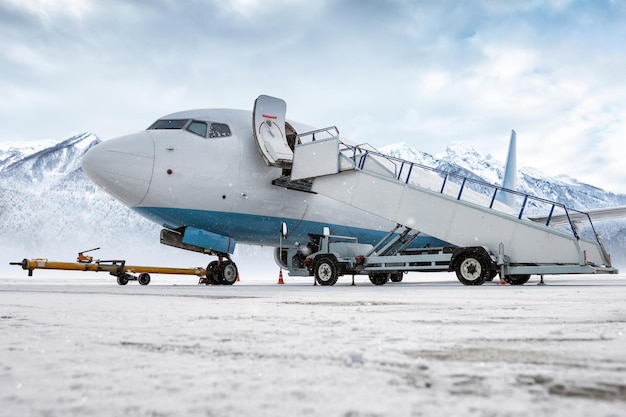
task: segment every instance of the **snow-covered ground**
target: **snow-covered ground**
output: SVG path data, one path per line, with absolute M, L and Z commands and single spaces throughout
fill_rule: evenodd
M 489 283 L 480 287 L 461 286 L 452 274 L 410 274 L 404 283 L 375 287 L 360 277 L 354 287 L 346 277 L 333 287 L 312 286 L 312 281 L 284 276 L 286 285 L 276 285 L 277 275 L 245 279 L 233 286 L 197 286 L 195 277 L 154 276 L 151 284 L 144 288 L 133 282 L 122 288 L 107 274 L 69 272 L 59 277 L 38 270 L 31 276 L 0 278 L 0 416 L 192 416 L 548 416 L 625 416 L 626 406 L 626 276 L 573 276 L 547 277 L 548 286 L 536 286 L 536 278 L 520 288 Z

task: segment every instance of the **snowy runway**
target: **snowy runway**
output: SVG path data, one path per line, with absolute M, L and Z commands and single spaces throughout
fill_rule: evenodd
M 276 280 L 242 282 L 230 287 L 194 286 L 194 278 L 153 277 L 151 285 L 118 287 L 112 277 L 68 273 L 66 278 L 52 279 L 42 272 L 31 278 L 0 278 L 0 408 L 5 416 L 61 416 L 65 415 L 158 416 L 189 415 L 224 416 L 254 415 L 367 416 L 420 416 L 424 415 L 505 416 L 624 416 L 626 405 L 626 276 L 547 277 L 548 286 L 536 286 L 535 276 L 525 287 L 498 286 L 492 282 L 481 287 L 462 287 L 451 274 L 413 274 L 407 282 L 376 287 L 361 280 L 353 288 L 345 278 L 333 287 L 315 287 L 298 279 L 286 278 L 287 285 L 275 285 Z

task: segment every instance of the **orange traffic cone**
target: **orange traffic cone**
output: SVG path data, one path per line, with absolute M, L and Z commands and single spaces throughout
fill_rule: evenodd
M 277 284 L 284 284 L 283 276 L 282 272 L 282 268 L 281 267 L 279 274 L 279 276 Z

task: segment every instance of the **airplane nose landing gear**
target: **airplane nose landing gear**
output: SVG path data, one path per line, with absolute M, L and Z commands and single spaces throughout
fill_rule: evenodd
M 218 255 L 218 260 L 209 263 L 206 269 L 206 277 L 200 278 L 199 284 L 212 285 L 232 285 L 237 281 L 238 275 L 238 270 L 236 264 L 232 261 L 228 255 L 220 254 L 222 255 Z M 226 259 L 222 258 L 226 257 Z

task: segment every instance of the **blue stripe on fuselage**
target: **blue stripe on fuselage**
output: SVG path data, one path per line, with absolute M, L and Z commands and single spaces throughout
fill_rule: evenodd
M 346 236 L 356 237 L 360 243 L 376 244 L 387 234 L 388 230 L 377 230 L 322 223 L 313 221 L 247 214 L 173 208 L 149 207 L 133 207 L 134 211 L 147 218 L 169 228 L 176 228 L 184 226 L 191 226 L 235 239 L 237 243 L 255 245 L 279 246 L 281 223 L 286 222 L 288 229 L 288 238 L 282 242 L 288 247 L 296 242 L 305 243 L 309 240 L 308 233 L 322 234 L 324 227 L 329 227 L 332 234 Z M 416 238 L 411 247 L 429 247 L 451 246 L 447 243 L 438 239 L 424 235 Z

